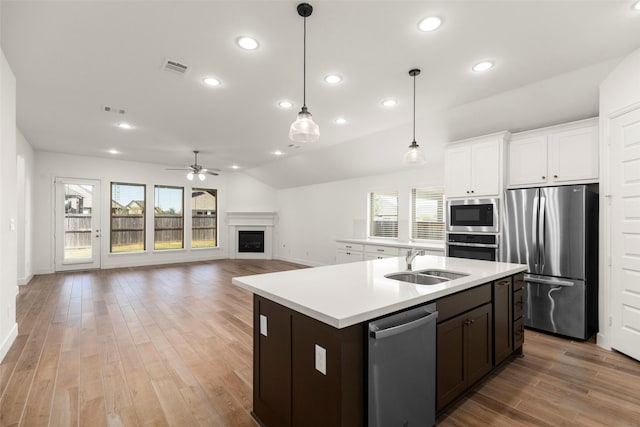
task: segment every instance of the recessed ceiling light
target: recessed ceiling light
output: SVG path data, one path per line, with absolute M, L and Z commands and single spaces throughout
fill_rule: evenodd
M 108 150 L 107 151 L 107 152 L 114 155 L 116 154 L 120 154 L 120 152 L 118 150 L 114 149 L 110 149 Z
M 494 62 L 490 61 L 483 61 L 479 63 L 478 63 L 472 67 L 472 70 L 477 72 L 481 72 L 486 71 L 494 67 Z
M 344 118 L 340 117 L 335 119 L 334 122 L 339 125 L 346 124 L 347 120 Z
M 640 0 L 636 1 L 632 7 L 633 10 L 640 11 Z
M 337 84 L 341 82 L 342 81 L 342 77 L 339 75 L 335 74 L 326 75 L 324 79 L 326 83 L 333 84 Z
M 278 106 L 285 109 L 289 109 L 289 108 L 293 107 L 293 103 L 289 101 L 285 100 L 283 100 L 278 103 Z
M 237 169 L 241 168 L 237 165 L 235 164 L 230 167 L 233 169 Z
M 213 87 L 221 85 L 221 81 L 220 80 L 216 78 L 211 76 L 207 76 L 202 79 L 202 81 L 205 85 Z
M 274 155 L 279 156 L 283 155 L 285 153 L 281 152 L 283 151 L 277 150 L 273 152 Z
M 397 101 L 393 99 L 387 99 L 382 101 L 382 105 L 386 107 L 392 107 L 397 105 Z
M 117 124 L 118 127 L 122 129 L 132 129 L 132 125 L 126 122 L 121 122 Z
M 437 29 L 441 26 L 442 21 L 439 17 L 431 16 L 433 17 L 428 17 L 423 19 L 418 23 L 418 27 L 421 31 L 426 32 L 428 32 L 433 31 Z
M 259 44 L 257 40 L 253 38 L 246 36 L 242 36 L 237 39 L 237 44 L 242 48 L 248 50 L 254 50 L 258 48 Z

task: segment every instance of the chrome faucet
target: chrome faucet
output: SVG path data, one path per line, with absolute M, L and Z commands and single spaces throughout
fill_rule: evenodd
M 415 257 L 419 255 L 422 256 L 426 255 L 425 250 L 408 249 L 406 256 L 407 270 L 412 270 L 412 263 Z

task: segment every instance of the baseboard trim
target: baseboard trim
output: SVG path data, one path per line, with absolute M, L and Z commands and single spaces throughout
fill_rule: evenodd
M 19 278 L 18 281 L 18 285 L 21 286 L 26 285 L 33 279 L 34 275 L 32 274 L 23 278 Z
M 612 348 L 609 341 L 608 336 L 600 332 L 598 332 L 596 336 L 596 344 L 600 347 L 608 350 L 612 350 Z
M 304 259 L 293 258 L 289 257 L 274 257 L 274 259 L 287 262 L 303 265 L 311 267 L 319 267 L 327 265 L 322 263 L 317 262 Z
M 15 340 L 18 334 L 18 324 L 14 323 L 13 327 L 11 329 L 8 334 L 4 339 L 0 348 L 0 361 L 3 361 L 5 357 Z

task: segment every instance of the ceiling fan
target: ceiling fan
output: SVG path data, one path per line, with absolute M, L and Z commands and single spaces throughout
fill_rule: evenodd
M 165 170 L 177 170 L 188 171 L 186 176 L 188 180 L 193 180 L 196 175 L 202 182 L 205 178 L 205 174 L 216 176 L 220 175 L 216 172 L 220 172 L 220 169 L 214 168 L 206 168 L 198 163 L 197 159 L 199 151 L 195 149 L 193 152 L 195 156 L 194 164 L 185 167 L 179 168 L 168 168 Z

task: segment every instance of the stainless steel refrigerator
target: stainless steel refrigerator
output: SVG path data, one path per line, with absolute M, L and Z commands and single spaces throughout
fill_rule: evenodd
M 525 275 L 524 299 L 525 303 L 525 326 L 562 335 L 583 339 L 589 338 L 597 329 L 598 263 L 598 206 L 597 185 L 564 186 L 508 190 L 505 193 L 504 240 L 502 256 L 503 261 L 525 264 L 529 267 Z

